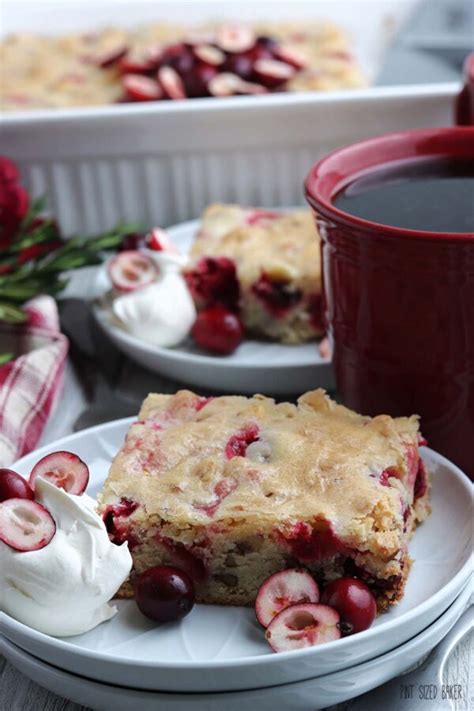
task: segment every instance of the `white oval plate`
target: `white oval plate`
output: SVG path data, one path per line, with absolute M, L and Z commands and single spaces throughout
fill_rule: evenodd
M 113 323 L 107 310 L 96 305 L 93 310 L 98 322 L 117 347 L 132 359 L 153 371 L 191 385 L 227 392 L 275 394 L 284 395 L 298 393 L 317 387 L 334 388 L 334 382 L 330 360 L 320 357 L 316 342 L 294 346 L 255 340 L 245 340 L 234 353 L 228 356 L 214 356 L 205 354 L 189 339 L 180 346 L 173 348 L 162 348 L 145 342 L 131 335 Z M 170 228 L 168 232 L 175 245 L 185 254 L 189 251 L 199 224 L 196 219 Z M 99 296 L 111 287 L 104 267 L 98 270 L 95 295 Z
M 468 603 L 471 591 L 468 583 L 459 596 L 442 616 L 422 632 L 394 650 L 362 664 L 331 674 L 295 683 L 258 689 L 224 693 L 200 694 L 167 693 L 114 686 L 96 682 L 66 672 L 40 661 L 4 638 L 0 640 L 0 650 L 8 660 L 31 679 L 51 691 L 87 707 L 99 709 L 154 711 L 161 709 L 168 711 L 244 711 L 275 711 L 280 708 L 289 711 L 309 711 L 329 707 L 365 693 L 401 674 L 420 662 L 449 631 L 460 617 Z M 136 684 L 140 684 L 140 677 L 136 676 Z
M 389 612 L 379 617 L 370 629 L 357 635 L 312 648 L 277 654 L 272 653 L 251 608 L 197 605 L 191 614 L 179 623 L 156 626 L 141 615 L 133 601 L 120 601 L 118 616 L 83 635 L 59 639 L 39 633 L 6 615 L 2 616 L 0 632 L 16 644 L 45 661 L 77 674 L 113 684 L 175 692 L 222 691 L 256 688 L 293 682 L 334 672 L 378 656 L 403 643 L 429 625 L 446 610 L 461 590 L 472 570 L 472 485 L 458 468 L 427 448 L 423 455 L 433 473 L 432 514 L 414 535 L 410 548 L 414 562 L 403 601 Z M 112 459 L 122 444 L 124 436 L 133 417 L 95 427 L 61 439 L 21 459 L 13 468 L 26 476 L 39 458 L 50 452 L 63 449 L 75 452 L 89 464 L 91 475 L 89 492 L 93 497 L 101 489 Z

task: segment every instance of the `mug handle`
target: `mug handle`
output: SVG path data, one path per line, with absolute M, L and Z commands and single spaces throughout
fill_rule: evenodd
M 468 55 L 464 63 L 463 72 L 463 77 L 464 85 L 461 91 L 456 98 L 455 107 L 455 123 L 458 125 L 474 125 L 474 52 Z

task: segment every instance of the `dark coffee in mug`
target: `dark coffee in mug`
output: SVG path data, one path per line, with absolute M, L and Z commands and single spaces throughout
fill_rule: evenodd
M 395 161 L 364 172 L 352 179 L 350 183 L 335 196 L 334 203 L 337 208 L 345 212 L 376 223 L 407 229 L 435 232 L 474 233 L 474 160 L 466 158 L 431 157 Z

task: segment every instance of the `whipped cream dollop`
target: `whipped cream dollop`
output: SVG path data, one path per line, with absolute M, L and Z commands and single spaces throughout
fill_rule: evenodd
M 151 256 L 159 271 L 158 279 L 148 286 L 129 293 L 118 296 L 112 301 L 112 310 L 120 325 L 137 338 L 161 347 L 172 347 L 180 343 L 189 333 L 196 317 L 196 311 L 193 300 L 180 270 L 183 263 L 183 257 L 165 252 L 153 252 L 148 249 L 147 254 Z
M 46 634 L 57 636 L 68 636 L 82 634 L 114 616 L 118 609 L 108 602 L 128 576 L 132 565 L 132 560 L 127 543 L 117 546 L 110 541 L 104 523 L 95 510 L 96 502 L 86 494 L 71 495 L 39 477 L 35 483 L 35 499 L 47 509 L 56 522 L 56 533 L 48 545 L 38 551 L 18 552 L 0 540 L 0 609 L 25 624 Z

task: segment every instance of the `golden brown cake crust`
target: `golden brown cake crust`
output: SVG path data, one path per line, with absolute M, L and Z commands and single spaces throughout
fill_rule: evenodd
M 132 546 L 136 572 L 158 562 L 174 563 L 186 551 L 209 571 L 198 586 L 198 600 L 251 605 L 259 583 L 266 575 L 298 562 L 326 580 L 343 575 L 348 563 L 374 583 L 380 609 L 397 600 L 402 594 L 409 567 L 407 544 L 412 529 L 428 512 L 426 491 L 413 507 L 415 480 L 419 467 L 417 418 L 362 417 L 331 401 L 321 389 L 302 395 L 297 404 L 277 403 L 258 394 L 252 398 L 229 396 L 206 400 L 186 390 L 173 395 L 148 395 L 141 409 L 138 421 L 131 426 L 123 447 L 114 460 L 100 499 L 104 510 L 110 517 L 123 502 L 133 502 L 133 510 L 113 521 L 117 528 L 123 526 L 137 546 Z M 130 595 L 131 587 L 122 591 Z

